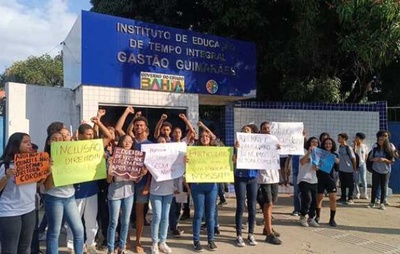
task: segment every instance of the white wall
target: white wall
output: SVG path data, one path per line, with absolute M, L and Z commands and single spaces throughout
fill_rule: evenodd
M 6 139 L 15 132 L 25 132 L 30 134 L 33 143 L 37 144 L 42 150 L 47 136 L 46 131 L 47 126 L 52 122 L 57 121 L 63 122 L 67 126 L 77 126 L 79 122 L 79 115 L 74 102 L 74 92 L 66 88 L 57 88 L 23 84 L 10 82 L 6 84 Z
M 318 110 L 299 110 L 277 109 L 264 109 L 242 108 L 234 108 L 234 117 L 235 121 L 234 125 L 235 131 L 239 131 L 243 125 L 253 122 L 258 126 L 265 121 L 274 122 L 303 122 L 308 137 L 316 136 L 318 139 L 321 132 L 328 132 L 334 140 L 337 140 L 337 134 L 344 132 L 349 135 L 349 141 L 351 142 L 356 132 L 361 132 L 365 133 L 367 137 L 366 142 L 369 147 L 377 141 L 375 135 L 379 128 L 379 112 L 355 111 L 340 111 Z

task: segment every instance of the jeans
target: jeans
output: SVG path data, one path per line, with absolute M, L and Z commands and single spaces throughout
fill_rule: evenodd
M 256 214 L 256 202 L 258 186 L 257 183 L 257 178 L 243 178 L 235 176 L 235 180 L 234 184 L 236 197 L 236 211 L 235 215 L 236 231 L 237 236 L 242 236 L 242 228 L 243 214 L 245 207 L 246 198 L 247 196 L 248 214 L 248 233 L 253 235 L 254 231 L 254 227 Z
M 388 174 L 381 174 L 374 171 L 372 173 L 372 184 L 371 199 L 371 203 L 375 203 L 375 199 L 377 196 L 377 194 L 380 186 L 381 197 L 380 195 L 380 203 L 383 204 L 385 200 L 386 197 L 387 185 L 386 186 L 387 178 Z
M 298 174 L 293 174 L 293 186 L 294 194 L 293 199 L 294 211 L 299 212 L 300 212 L 301 205 L 300 204 L 299 191 L 299 187 L 297 183 Z
M 73 238 L 73 247 L 76 254 L 80 254 L 83 253 L 84 237 L 83 227 L 81 219 L 76 202 L 74 196 L 68 198 L 64 198 L 47 195 L 44 203 L 45 207 L 45 211 L 47 215 L 48 227 L 46 241 L 46 254 L 58 254 L 58 249 L 59 243 L 58 243 L 60 231 L 62 224 L 63 217 L 64 215 L 69 227 L 72 230 Z
M 225 183 L 218 183 L 218 193 L 219 199 L 221 203 L 225 203 L 226 202 L 225 193 L 224 188 L 225 190 Z
M 31 245 L 31 253 L 39 253 L 40 249 L 39 234 L 39 229 L 38 225 L 39 219 L 39 210 L 37 209 L 35 209 L 35 223 L 33 235 Z
M 208 241 L 214 241 L 215 223 L 215 209 L 216 204 L 217 192 L 218 192 L 216 183 L 202 183 L 198 184 L 191 184 L 191 189 L 192 197 L 194 205 L 193 230 L 193 241 L 200 241 L 200 233 L 201 221 L 203 216 L 203 212 L 205 212 L 206 217 L 207 235 Z
M 31 248 L 30 248 L 35 225 L 35 210 L 34 210 L 26 214 L 18 216 L 4 217 L 0 217 L 0 234 L 1 254 L 31 254 Z
M 95 242 L 95 237 L 97 233 L 98 228 L 97 219 L 96 221 L 98 208 L 97 194 L 91 196 L 80 199 L 75 199 L 76 205 L 78 206 L 79 216 L 80 219 L 83 216 L 85 224 L 84 228 L 86 236 L 86 240 L 85 242 L 87 246 L 92 246 Z M 72 249 L 73 243 L 73 238 L 72 233 L 70 227 L 68 227 L 67 234 L 67 247 Z
M 300 213 L 301 211 L 301 216 L 304 216 L 308 214 L 310 219 L 314 218 L 316 214 L 317 202 L 317 184 L 311 184 L 307 182 L 301 182 L 297 185 L 299 186 L 301 202 L 301 206 Z
M 355 185 L 355 194 L 359 194 L 362 196 L 367 196 L 367 191 L 368 185 L 367 187 L 366 170 L 366 163 L 364 163 L 357 169 L 359 170 L 353 173 L 353 174 Z M 359 185 L 358 186 L 360 180 L 361 182 L 362 188 L 363 188 L 362 192 L 360 192 Z
M 169 215 L 173 194 L 164 196 L 154 195 L 150 194 L 150 201 L 152 206 L 153 212 L 151 226 L 151 233 L 152 243 L 165 242 L 168 234 Z
M 390 173 L 387 173 L 386 181 L 385 185 L 386 187 L 385 198 L 385 202 L 388 196 L 389 186 L 388 187 L 389 183 L 391 172 L 389 172 Z M 379 199 L 380 199 L 381 195 L 381 190 L 379 187 L 377 190 L 376 198 Z
M 123 199 L 113 200 L 108 200 L 109 214 L 109 220 L 107 232 L 107 244 L 108 252 L 113 253 L 115 246 L 115 233 L 117 228 L 119 215 L 121 209 L 121 231 L 119 235 L 119 250 L 125 250 L 126 241 L 128 233 L 130 217 L 134 200 L 134 196 L 132 195 Z
M 181 203 L 177 203 L 175 197 L 172 198 L 169 216 L 169 227 L 171 231 L 173 231 L 177 229 L 179 220 L 180 217 L 182 204 Z
M 353 172 L 350 173 L 346 172 L 339 171 L 339 176 L 341 188 L 341 200 L 344 201 L 351 200 L 353 199 L 354 185 Z M 348 195 L 346 195 L 347 187 L 349 190 Z

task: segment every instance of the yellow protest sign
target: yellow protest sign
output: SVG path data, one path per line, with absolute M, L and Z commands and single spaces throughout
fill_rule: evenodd
M 192 146 L 188 146 L 187 149 L 187 154 L 188 162 L 186 166 L 186 181 L 190 183 L 205 183 L 228 182 L 234 182 L 234 173 L 232 157 L 233 157 L 233 147 L 220 147 Z
M 53 180 L 56 187 L 85 182 L 106 178 L 106 165 L 104 156 L 103 141 L 100 139 L 93 139 L 93 140 L 62 142 L 55 142 L 51 144 L 51 156 L 53 160 L 52 171 Z

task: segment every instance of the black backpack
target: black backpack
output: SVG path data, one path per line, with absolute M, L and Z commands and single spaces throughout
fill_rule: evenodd
M 366 163 L 366 167 L 368 172 L 372 173 L 373 171 L 372 167 L 373 165 L 373 161 L 370 160 L 370 158 L 374 158 L 375 156 L 375 154 L 376 148 L 372 148 L 374 149 L 372 150 L 368 153 L 368 155 Z
M 354 152 L 356 161 L 356 165 L 357 169 L 361 166 L 360 162 L 360 158 L 358 154 Z M 351 150 L 350 146 L 346 146 L 346 150 L 347 154 L 351 160 L 352 157 L 351 156 L 350 148 Z

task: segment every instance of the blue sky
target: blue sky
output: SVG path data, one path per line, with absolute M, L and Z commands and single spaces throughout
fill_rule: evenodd
M 90 10 L 91 5 L 89 0 L 0 0 L 0 32 L 1 36 L 0 43 L 0 74 L 15 61 L 23 60 L 30 56 L 40 56 L 47 53 L 54 55 L 58 53 L 61 49 L 60 44 L 66 37 L 81 10 Z

